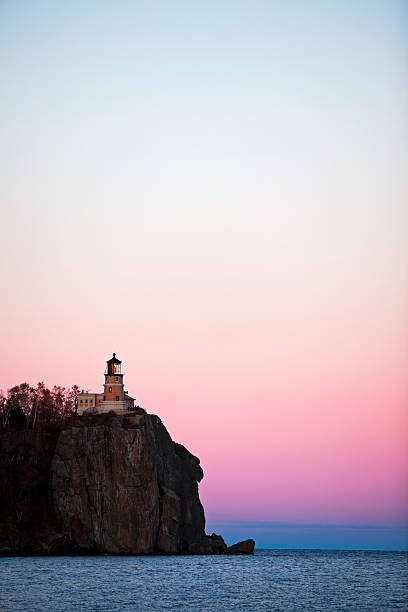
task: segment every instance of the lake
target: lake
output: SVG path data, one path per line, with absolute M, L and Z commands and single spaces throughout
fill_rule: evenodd
M 0 558 L 0 610 L 7 611 L 111 610 L 120 610 L 259 611 L 334 610 L 361 611 L 408 610 L 408 554 L 404 552 L 343 551 L 257 550 L 254 556 L 148 556 L 36 557 Z

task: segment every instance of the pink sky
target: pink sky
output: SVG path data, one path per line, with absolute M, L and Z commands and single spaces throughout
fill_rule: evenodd
M 46 312 L 25 310 L 25 322 L 20 311 L 9 312 L 8 327 L 3 333 L 8 349 L 2 356 L 2 379 L 4 388 L 23 381 L 80 385 L 98 392 L 102 387 L 105 361 L 114 350 L 123 361 L 126 388 L 148 412 L 158 413 L 174 438 L 200 457 L 205 474 L 200 490 L 208 517 L 289 521 L 392 523 L 404 520 L 408 509 L 407 482 L 408 468 L 407 435 L 406 342 L 401 332 L 405 320 L 394 303 L 393 313 L 379 311 L 379 303 L 371 297 L 364 317 L 345 298 L 326 303 L 322 296 L 308 307 L 305 295 L 298 303 L 284 303 L 282 297 L 250 304 L 249 296 L 231 293 L 228 303 L 205 303 L 179 311 L 177 294 L 167 296 L 167 308 L 162 309 L 157 292 L 150 309 L 144 300 L 124 301 L 116 308 L 114 295 L 93 311 L 92 297 L 56 304 L 54 314 L 43 299 Z M 188 291 L 181 296 L 193 304 Z

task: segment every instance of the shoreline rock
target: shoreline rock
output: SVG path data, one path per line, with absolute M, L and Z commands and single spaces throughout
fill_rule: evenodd
M 249 555 L 254 554 L 255 545 L 255 541 L 252 539 L 248 539 L 237 543 L 227 548 L 227 553 L 240 555 L 245 554 Z

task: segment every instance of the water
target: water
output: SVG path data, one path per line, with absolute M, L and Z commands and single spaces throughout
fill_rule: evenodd
M 119 610 L 238 611 L 296 611 L 329 610 L 359 611 L 408 610 L 408 554 L 399 552 L 302 551 L 258 550 L 254 556 L 136 557 L 46 557 L 0 558 L 0 610 L 5 611 L 26 611 L 99 610 L 114 611 Z

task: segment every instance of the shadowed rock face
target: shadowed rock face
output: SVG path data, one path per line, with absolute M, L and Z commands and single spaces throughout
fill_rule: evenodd
M 0 509 L 0 550 L 2 554 L 53 553 L 91 553 L 131 554 L 162 553 L 216 554 L 228 552 L 224 540 L 218 535 L 206 536 L 204 512 L 198 494 L 198 483 L 204 476 L 198 460 L 181 445 L 173 442 L 159 418 L 141 411 L 130 417 L 111 414 L 77 418 L 66 428 L 59 432 L 16 431 L 3 434 L 0 454 L 1 496 L 4 501 Z
M 199 461 L 182 446 L 174 443 L 158 417 L 151 415 L 138 415 L 133 423 L 127 423 L 125 418 L 109 415 L 104 424 L 88 427 L 74 426 L 60 433 L 52 464 L 52 490 L 54 506 L 63 523 L 73 545 L 81 549 L 92 549 L 115 553 L 148 553 L 157 552 L 168 553 L 191 552 L 191 547 L 202 547 L 201 540 L 205 540 L 204 529 L 204 512 L 198 496 L 198 483 L 203 476 Z

